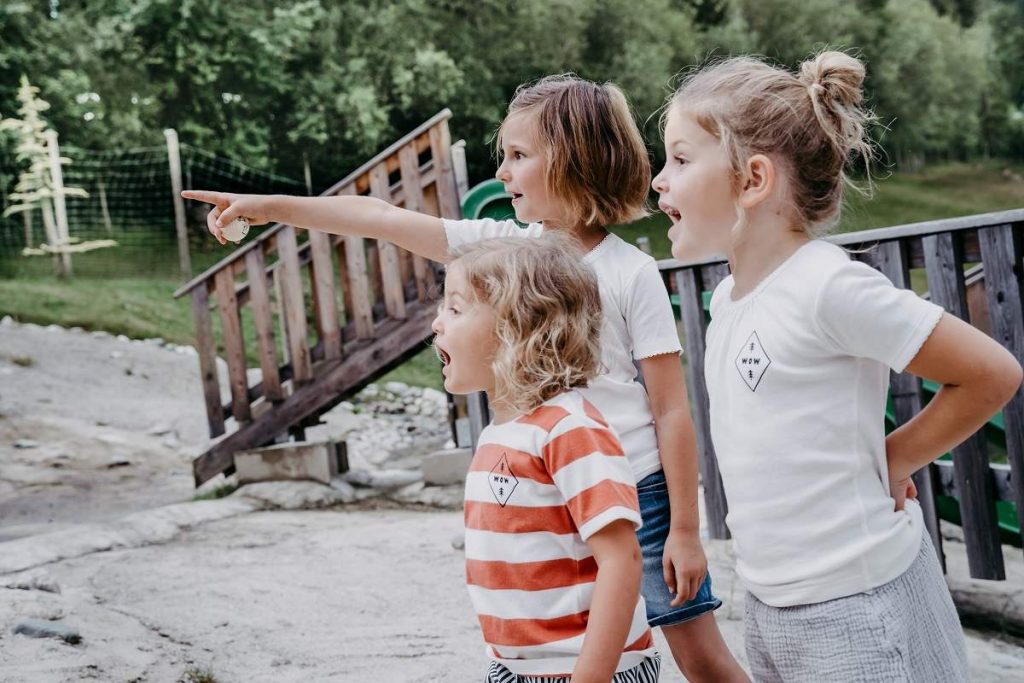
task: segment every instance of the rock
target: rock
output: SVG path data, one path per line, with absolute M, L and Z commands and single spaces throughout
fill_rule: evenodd
M 404 396 L 409 392 L 410 388 L 406 383 L 395 381 L 391 381 L 384 384 L 384 389 L 389 392 L 398 396 Z
M 463 493 L 462 488 L 457 486 L 443 487 L 430 487 L 426 486 L 421 482 L 404 487 L 388 496 L 397 502 L 418 504 L 447 509 L 457 509 L 461 506 L 463 499 Z
M 453 549 L 461 551 L 465 549 L 465 531 L 459 533 L 452 537 L 451 541 L 451 545 Z
M 166 342 L 163 338 L 157 337 L 155 338 L 150 338 L 143 341 L 147 344 L 157 346 L 162 346 L 166 344 Z
M 354 404 L 348 401 L 343 401 L 336 406 L 342 410 L 349 412 L 353 412 L 355 408 Z
M 348 482 L 340 478 L 336 477 L 331 480 L 330 485 L 333 489 L 339 493 L 343 502 L 347 503 L 354 502 L 357 498 L 356 489 Z
M 36 638 L 46 638 L 50 637 L 60 639 L 71 644 L 78 644 L 82 640 L 79 631 L 60 622 L 45 621 L 37 619 L 26 619 L 15 626 L 14 633 Z
M 389 490 L 404 487 L 422 481 L 422 473 L 412 470 L 389 470 L 385 469 L 376 471 L 370 470 L 352 470 L 344 475 L 344 479 L 350 483 L 380 490 Z
M 165 423 L 155 423 L 148 431 L 147 429 L 147 434 L 155 436 L 162 436 L 167 434 L 173 431 L 173 428 L 169 425 Z
M 114 468 L 130 466 L 132 463 L 128 458 L 122 455 L 114 455 L 106 466 L 109 469 L 114 469 Z
M 117 351 L 113 351 L 108 355 L 112 359 L 118 359 L 124 356 L 123 352 Z
M 76 326 L 74 326 L 70 328 L 69 327 L 68 331 L 79 334 L 86 332 L 85 331 L 82 327 Z
M 257 502 L 265 509 L 299 510 L 324 508 L 343 503 L 351 502 L 344 493 L 330 486 L 308 481 L 276 481 L 251 484 L 239 488 L 232 496 L 238 496 Z
M 13 327 L 17 324 L 14 320 L 10 315 L 5 315 L 0 321 L 0 328 L 4 328 Z
M 464 483 L 472 457 L 472 451 L 468 448 L 457 448 L 437 451 L 428 455 L 423 459 L 421 467 L 424 480 L 427 484 L 438 486 Z
M 47 325 L 44 329 L 48 332 L 54 333 L 55 332 L 60 332 L 64 331 L 64 328 L 60 326 L 55 324 L 50 324 L 52 325 Z
M 39 447 L 39 443 L 35 441 L 27 439 L 22 439 L 17 441 L 13 444 L 15 449 L 33 449 Z
M 91 336 L 97 339 L 109 339 L 113 336 L 110 333 L 102 330 L 98 330 L 100 331 L 95 331 L 90 333 Z
M 45 574 L 32 574 L 7 584 L 8 588 L 20 590 L 29 590 L 60 594 L 61 590 L 59 584 L 51 577 Z
M 131 342 L 130 338 L 125 335 L 121 334 L 116 336 L 116 339 L 121 342 L 126 343 Z

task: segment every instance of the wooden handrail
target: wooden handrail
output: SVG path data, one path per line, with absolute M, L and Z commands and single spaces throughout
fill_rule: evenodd
M 827 236 L 826 240 L 842 246 L 862 245 L 911 237 L 919 237 L 941 233 L 962 231 L 1005 224 L 1024 222 L 1024 208 L 1004 211 L 927 221 L 839 234 Z M 673 258 L 657 260 L 659 269 L 664 271 L 722 263 L 725 259 L 718 257 L 681 262 Z
M 412 131 L 394 143 L 326 190 L 319 196 L 334 196 L 343 188 L 352 183 L 371 169 L 395 154 L 410 142 L 426 134 L 440 122 L 448 120 L 453 114 L 446 107 Z M 267 241 L 286 225 L 281 223 L 275 223 L 265 230 L 256 238 L 218 262 L 177 289 L 173 294 L 174 298 L 179 298 L 189 292 L 199 284 L 213 278 L 216 272 L 235 262 L 243 259 L 248 252 Z M 399 191 L 401 183 L 399 182 L 393 191 Z

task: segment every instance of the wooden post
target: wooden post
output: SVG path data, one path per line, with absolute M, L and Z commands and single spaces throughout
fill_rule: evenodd
M 927 465 L 913 474 L 913 479 L 918 492 L 918 500 L 921 507 L 925 524 L 944 572 L 946 567 L 938 516 L 935 500 L 935 492 L 938 488 L 937 473 L 932 465 Z M 907 372 L 899 373 L 892 372 L 890 383 L 897 428 L 907 422 L 921 411 L 923 403 L 921 392 L 921 380 Z M 904 289 L 910 289 L 910 281 L 905 242 L 897 240 L 884 243 L 879 246 L 877 261 L 879 270 L 897 287 Z
M 33 228 L 32 209 L 29 209 L 23 212 L 25 243 L 26 248 L 33 246 Z
M 996 514 L 994 484 L 989 465 L 986 441 L 983 432 L 979 431 L 953 450 L 954 472 L 958 493 L 971 578 L 994 580 L 1005 580 L 1005 569 L 999 535 L 998 519 Z M 963 251 L 960 236 L 948 232 L 922 237 L 927 279 L 932 301 L 964 320 L 968 320 L 963 268 Z
M 105 189 L 105 185 L 101 174 L 97 179 L 99 199 L 100 201 L 102 215 L 106 232 L 108 233 L 112 233 L 112 226 Z
M 462 197 L 468 192 L 468 173 L 466 161 L 465 140 L 459 140 L 451 146 L 452 165 L 454 173 L 459 196 Z
M 57 132 L 48 129 L 45 133 L 49 155 L 50 169 L 53 187 L 53 205 L 56 222 L 56 232 L 57 242 L 53 245 L 61 248 L 70 245 L 64 191 Z M 59 268 L 61 277 L 69 277 L 73 274 L 71 257 L 70 253 L 59 253 L 60 264 Z
M 307 154 L 303 154 L 304 175 L 306 186 L 308 196 L 312 196 L 313 192 L 311 176 L 311 171 Z
M 56 224 L 53 211 L 53 205 L 49 199 L 44 198 L 41 204 L 41 211 L 46 239 L 48 244 L 55 245 L 60 242 L 60 237 Z M 58 277 L 64 277 L 66 273 L 63 261 L 60 254 L 54 253 L 53 257 L 54 271 Z
M 179 265 L 182 276 L 187 279 L 191 277 L 191 268 L 185 212 L 184 201 L 181 196 L 182 186 L 180 153 L 178 137 L 176 131 L 172 129 L 166 129 L 164 133 L 166 138 L 174 211 L 179 253 Z
M 678 270 L 674 274 L 680 301 L 680 309 L 684 332 L 685 349 L 688 360 L 687 369 L 687 379 L 693 399 L 692 411 L 698 444 L 700 472 L 704 490 L 709 536 L 718 539 L 730 538 L 725 521 L 728 508 L 714 447 L 711 439 L 709 401 L 704 373 L 706 321 L 702 301 L 702 288 L 698 271 L 694 268 Z
M 986 292 L 993 337 L 1011 352 L 1019 362 L 1024 363 L 1024 291 L 1019 270 L 1024 249 L 1018 223 L 1016 236 L 1012 225 L 1005 225 L 979 230 L 979 240 L 986 277 Z M 1010 486 L 1016 508 L 1019 528 L 1024 529 L 1024 388 L 1019 387 L 1012 399 L 1003 409 L 1007 454 L 1011 469 Z

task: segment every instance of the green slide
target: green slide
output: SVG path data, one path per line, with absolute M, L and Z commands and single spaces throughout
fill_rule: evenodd
M 504 185 L 496 179 L 491 179 L 476 185 L 465 194 L 461 202 L 462 213 L 465 218 L 471 219 L 490 218 L 496 220 L 515 219 L 515 212 L 511 202 L 512 196 L 504 190 Z

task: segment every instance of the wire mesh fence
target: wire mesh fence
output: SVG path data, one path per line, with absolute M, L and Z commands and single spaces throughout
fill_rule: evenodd
M 171 177 L 167 146 L 157 146 L 114 151 L 89 150 L 63 145 L 60 154 L 72 161 L 63 167 L 64 186 L 82 188 L 88 197 L 66 197 L 69 237 L 81 241 L 114 239 L 118 246 L 73 255 L 75 277 L 141 277 L 180 278 Z M 182 186 L 186 189 L 213 189 L 231 192 L 305 194 L 309 191 L 305 182 L 273 174 L 183 143 L 180 147 Z M 0 217 L 0 278 L 42 277 L 54 273 L 51 256 L 22 256 L 23 248 L 46 242 L 41 210 Z M 223 257 L 226 251 L 209 236 L 205 228 L 206 205 L 189 201 L 185 203 L 189 247 L 193 272 L 197 273 Z M 20 170 L 12 154 L 0 152 L 0 195 L 3 210 L 10 204 L 9 194 Z

